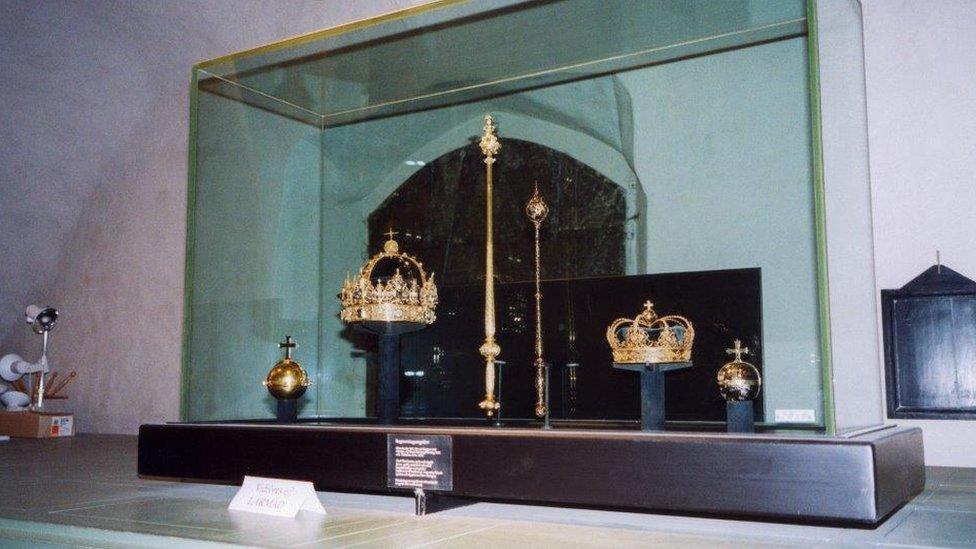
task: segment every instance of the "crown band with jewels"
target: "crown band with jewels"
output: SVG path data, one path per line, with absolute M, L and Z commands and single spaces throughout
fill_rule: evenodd
M 399 246 L 393 238 L 394 232 L 390 231 L 382 252 L 375 255 L 366 262 L 360 270 L 358 278 L 354 280 L 347 277 L 339 297 L 342 307 L 340 317 L 344 322 L 353 323 L 374 321 L 385 322 L 411 322 L 429 324 L 434 322 L 438 296 L 433 274 L 427 277 L 421 262 L 408 254 L 399 252 Z M 394 275 L 386 280 L 373 280 L 373 272 L 376 266 L 383 261 L 395 261 L 407 269 L 404 275 L 398 266 Z
M 644 305 L 644 310 L 633 319 L 619 318 L 608 327 L 606 337 L 611 348 L 614 362 L 622 364 L 648 364 L 690 361 L 694 335 L 693 323 L 683 317 L 674 315 L 658 317 L 651 302 L 647 301 Z

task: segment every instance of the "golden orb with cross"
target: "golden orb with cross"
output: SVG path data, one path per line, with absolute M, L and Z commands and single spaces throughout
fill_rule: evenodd
M 284 349 L 285 357 L 276 363 L 269 372 L 263 384 L 276 399 L 296 399 L 302 396 L 311 382 L 306 372 L 299 363 L 290 358 L 292 351 L 297 348 L 297 344 L 290 335 L 285 337 L 285 341 L 278 344 L 279 348 Z
M 617 318 L 607 329 L 606 338 L 611 348 L 614 362 L 618 364 L 652 364 L 690 361 L 694 339 L 694 327 L 688 319 L 676 315 L 658 316 L 654 309 L 654 305 L 649 300 L 644 303 L 644 310 L 633 319 Z
M 438 296 L 433 274 L 428 277 L 421 262 L 411 255 L 400 252 L 399 245 L 394 237 L 397 233 L 391 229 L 385 234 L 388 238 L 383 247 L 383 251 L 370 258 L 361 268 L 355 280 L 347 277 L 338 296 L 342 307 L 340 318 L 346 323 L 377 322 L 404 322 L 430 324 L 436 319 L 435 312 Z M 382 276 L 378 274 L 384 269 L 388 274 Z
M 758 369 L 753 365 L 743 360 L 741 355 L 751 353 L 747 347 L 743 347 L 740 340 L 735 339 L 732 348 L 726 350 L 727 354 L 734 355 L 733 360 L 725 364 L 717 373 L 717 379 L 720 392 L 725 399 L 730 402 L 737 402 L 753 400 L 758 396 L 761 386 L 761 379 Z

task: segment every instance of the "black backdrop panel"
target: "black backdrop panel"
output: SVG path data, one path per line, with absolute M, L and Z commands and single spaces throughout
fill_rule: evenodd
M 651 299 L 659 315 L 675 314 L 692 320 L 696 333 L 692 359 L 695 367 L 667 375 L 666 419 L 673 421 L 725 421 L 725 404 L 718 392 L 715 373 L 730 357 L 724 352 L 737 337 L 754 352 L 749 359 L 762 370 L 761 269 L 728 270 L 548 281 L 542 283 L 545 355 L 551 366 L 551 405 L 554 418 L 626 420 L 639 418 L 639 383 L 637 374 L 613 369 L 610 349 L 604 337 L 607 326 L 618 317 L 632 318 L 641 311 L 643 302 Z M 432 326 L 402 338 L 401 417 L 482 417 L 476 405 L 482 397 L 484 363 L 477 350 L 484 338 L 483 286 L 477 285 L 441 287 L 437 321 Z M 502 351 L 501 401 L 503 417 L 532 418 L 535 399 L 533 360 L 534 322 L 533 283 L 503 283 L 496 287 L 498 338 Z M 762 420 L 762 393 L 756 407 L 757 419 Z M 376 343 L 365 337 L 359 343 L 367 349 Z M 371 369 L 375 369 L 375 356 L 370 352 Z

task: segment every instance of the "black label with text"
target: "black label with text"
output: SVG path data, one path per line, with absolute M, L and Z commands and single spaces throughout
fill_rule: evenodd
M 452 440 L 451 436 L 441 435 L 388 434 L 388 488 L 418 488 L 437 491 L 450 491 L 453 487 L 452 464 Z

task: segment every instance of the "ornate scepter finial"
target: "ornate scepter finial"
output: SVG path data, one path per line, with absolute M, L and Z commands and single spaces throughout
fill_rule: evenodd
M 495 155 L 499 152 L 501 145 L 496 135 L 492 115 L 486 114 L 484 118 L 483 135 L 479 143 L 482 152 L 485 157 L 484 162 L 489 166 L 495 162 Z
M 485 328 L 485 339 L 478 352 L 485 358 L 485 398 L 479 404 L 479 408 L 483 410 L 489 419 L 500 409 L 500 404 L 495 398 L 495 362 L 501 350 L 495 339 L 494 271 L 493 258 L 493 210 L 492 206 L 493 194 L 492 167 L 495 161 L 495 155 L 499 152 L 501 145 L 496 136 L 492 117 L 487 113 L 484 118 L 483 135 L 479 144 L 483 154 L 486 167 L 486 243 L 485 304 L 484 316 Z

